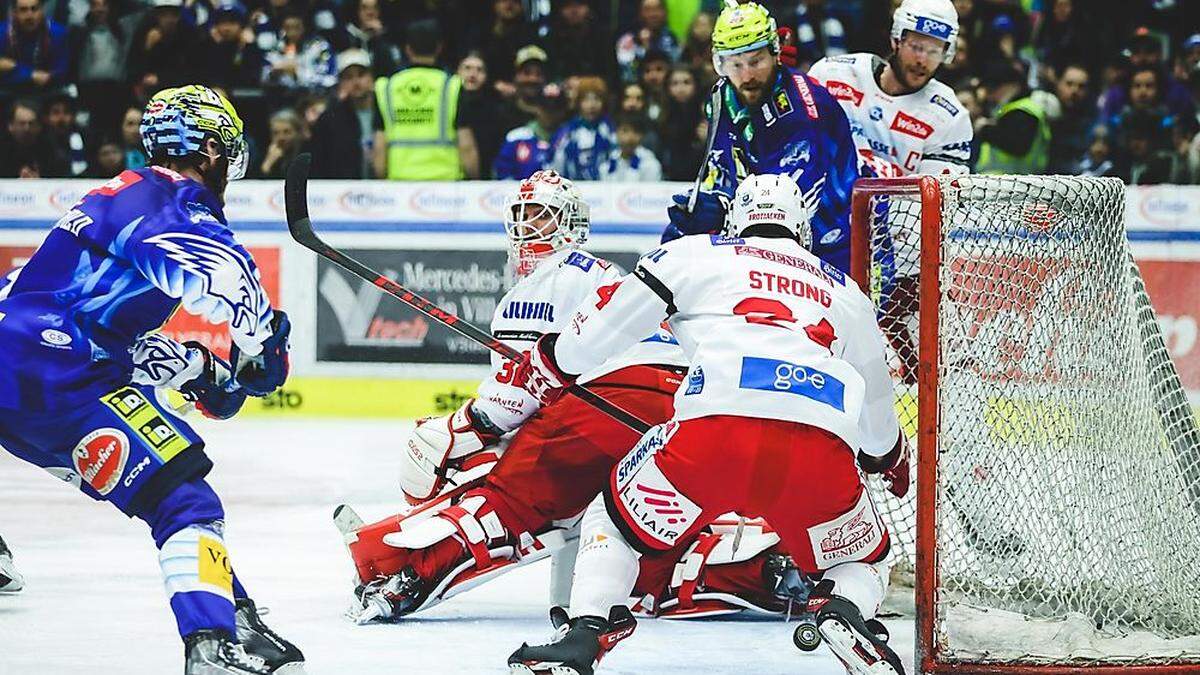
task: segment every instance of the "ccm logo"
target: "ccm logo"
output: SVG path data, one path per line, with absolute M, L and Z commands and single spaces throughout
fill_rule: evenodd
M 855 107 L 860 107 L 864 94 L 846 83 L 838 81 L 830 80 L 826 84 L 827 90 L 837 99 L 842 100 L 851 101 Z
M 901 111 L 899 111 L 893 121 L 890 128 L 895 131 L 922 139 L 927 139 L 933 132 L 933 127 L 926 123 Z

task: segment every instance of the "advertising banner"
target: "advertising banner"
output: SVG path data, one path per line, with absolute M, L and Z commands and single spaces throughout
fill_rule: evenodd
M 1176 366 L 1185 389 L 1193 392 L 1200 391 L 1200 349 L 1197 345 L 1198 331 L 1197 322 L 1200 317 L 1200 262 L 1194 261 L 1139 259 L 1138 263 L 1167 348 Z

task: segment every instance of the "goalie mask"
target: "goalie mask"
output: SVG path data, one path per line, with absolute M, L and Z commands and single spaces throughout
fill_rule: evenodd
M 764 174 L 748 176 L 739 184 L 726 219 L 725 234 L 731 237 L 742 237 L 749 228 L 762 225 L 783 228 L 789 232 L 807 249 L 811 249 L 812 237 L 809 212 L 798 186 L 788 175 Z
M 516 194 L 507 200 L 505 207 L 505 227 L 509 245 L 509 261 L 515 275 L 520 278 L 530 274 L 542 260 L 561 250 L 580 247 L 586 240 L 589 229 L 589 209 L 579 190 L 572 181 L 563 177 L 553 170 L 540 170 L 521 182 Z

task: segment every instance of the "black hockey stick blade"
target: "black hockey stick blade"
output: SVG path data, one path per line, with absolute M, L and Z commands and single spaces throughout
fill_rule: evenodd
M 524 357 L 521 353 L 478 327 L 442 309 L 435 304 L 323 241 L 315 232 L 309 216 L 307 202 L 307 183 L 311 160 L 310 153 L 301 153 L 290 164 L 285 181 L 285 209 L 288 228 L 293 238 L 300 244 L 342 267 L 356 276 L 370 282 L 386 293 L 467 338 L 513 361 L 519 361 Z M 572 385 L 567 391 L 638 433 L 645 433 L 651 427 L 645 421 L 579 385 Z
M 721 118 L 721 111 L 724 106 L 723 93 L 724 84 L 729 80 L 726 76 L 720 76 L 711 89 L 710 98 L 711 115 L 708 121 L 709 125 L 706 140 L 706 147 L 688 201 L 688 213 L 693 213 L 698 199 L 698 195 L 705 176 L 708 170 L 709 160 L 715 140 L 718 124 Z

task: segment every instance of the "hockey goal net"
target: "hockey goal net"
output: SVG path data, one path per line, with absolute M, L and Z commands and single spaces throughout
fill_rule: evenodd
M 901 423 L 915 440 L 914 491 L 898 501 L 876 484 L 871 489 L 890 526 L 899 569 L 915 572 L 918 664 L 922 672 L 1014 672 L 1085 667 L 1090 671 L 1200 672 L 1200 434 L 1160 333 L 1124 231 L 1124 186 L 1115 179 L 1003 176 L 867 179 L 858 182 L 853 199 L 853 274 L 875 300 L 888 342 Z

